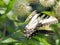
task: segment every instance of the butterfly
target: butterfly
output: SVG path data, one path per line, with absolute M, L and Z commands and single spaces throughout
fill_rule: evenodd
M 29 23 L 25 26 L 25 35 L 28 39 L 30 37 L 35 33 L 41 31 L 36 29 L 38 28 L 36 27 L 41 27 L 45 25 L 50 25 L 58 23 L 58 21 L 55 17 L 47 15 L 48 14 L 40 13 L 36 13 L 31 19 Z

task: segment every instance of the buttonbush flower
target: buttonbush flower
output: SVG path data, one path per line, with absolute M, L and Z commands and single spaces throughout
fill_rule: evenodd
M 55 4 L 56 0 L 40 0 L 41 5 L 45 7 L 50 7 Z
M 30 5 L 23 0 L 20 0 L 19 2 L 19 0 L 15 3 L 14 8 L 14 12 L 19 15 L 22 16 L 26 15 L 27 13 L 31 13 L 29 12 L 33 9 L 29 6 Z

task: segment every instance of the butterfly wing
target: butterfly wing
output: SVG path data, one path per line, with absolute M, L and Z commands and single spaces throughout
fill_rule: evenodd
M 58 20 L 54 17 L 43 14 L 44 15 L 39 14 L 41 15 L 37 14 L 34 14 L 36 15 L 34 16 L 33 17 L 30 21 L 26 26 L 25 29 L 25 34 L 28 39 L 31 35 L 32 34 L 36 31 L 36 29 L 38 26 L 38 24 L 40 28 L 41 26 L 51 24 L 49 25 L 58 23 Z

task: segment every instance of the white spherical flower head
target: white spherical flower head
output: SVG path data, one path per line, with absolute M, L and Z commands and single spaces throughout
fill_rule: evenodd
M 22 16 L 23 16 L 28 13 L 31 13 L 29 12 L 33 9 L 28 5 L 28 3 L 22 1 L 20 2 L 19 0 L 15 3 L 14 8 L 14 12 L 19 15 Z
M 55 4 L 56 0 L 40 0 L 41 5 L 45 7 L 50 7 Z

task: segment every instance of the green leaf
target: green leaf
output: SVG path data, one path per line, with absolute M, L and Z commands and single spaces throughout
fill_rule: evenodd
M 50 16 L 55 16 L 54 12 L 52 11 L 43 11 L 42 13 L 48 14 Z
M 50 26 L 54 29 L 55 33 L 59 34 L 58 33 L 58 30 L 57 32 L 58 28 L 57 24 L 53 25 Z
M 38 35 L 33 38 L 37 39 L 40 43 L 40 45 L 51 45 L 47 40 L 46 38 L 48 37 L 45 37 L 42 33 L 40 36 Z
M 9 4 L 7 5 L 7 9 L 5 13 L 5 14 L 9 12 L 13 7 L 14 4 L 16 0 L 10 0 Z
M 17 38 L 23 38 L 24 36 L 24 34 L 19 30 L 17 31 L 13 33 L 12 32 L 13 36 L 12 37 L 16 39 Z
M 60 36 L 58 31 L 59 29 L 58 30 L 58 25 L 56 23 L 55 25 L 51 25 L 51 26 L 55 33 L 58 38 L 59 40 L 60 38 Z
M 59 45 L 60 45 L 60 38 L 58 44 Z
M 0 22 L 4 22 L 5 21 L 7 16 L 6 15 L 2 15 L 0 18 Z
M 0 30 L 0 39 L 3 35 L 3 34 Z
M 58 28 L 60 28 L 60 23 L 56 24 L 58 25 Z
M 17 15 L 14 15 L 12 11 L 11 10 L 10 14 L 7 15 L 7 16 L 9 19 L 15 21 L 13 20 L 18 20 L 17 17 Z M 12 13 L 11 14 L 11 12 L 12 12 Z
M 7 5 L 2 1 L 4 0 L 0 0 L 0 7 L 5 7 Z
M 18 41 L 12 38 L 7 38 L 9 39 L 6 39 L 0 42 L 3 43 L 9 43 L 18 42 Z

